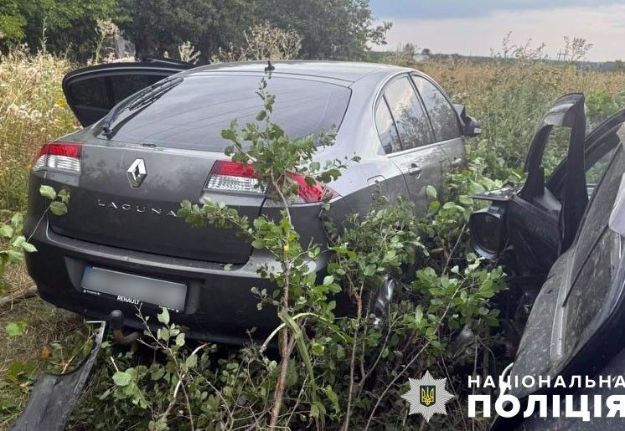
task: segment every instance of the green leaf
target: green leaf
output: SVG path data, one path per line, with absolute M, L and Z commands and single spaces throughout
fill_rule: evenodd
M 24 236 L 20 235 L 13 240 L 11 244 L 14 248 L 21 248 L 21 246 L 26 240 Z
M 51 200 L 55 200 L 57 196 L 57 194 L 53 187 L 46 185 L 41 185 L 39 191 L 41 196 L 45 197 Z
M 13 250 L 8 250 L 7 254 L 9 263 L 13 263 L 12 264 L 20 262 L 23 260 L 23 254 L 20 252 Z
M 311 405 L 310 415 L 314 418 L 320 417 L 320 416 L 325 414 L 325 409 L 322 403 L 320 402 L 313 402 Z
M 366 276 L 371 276 L 376 273 L 377 268 L 375 265 L 371 264 L 368 264 L 364 269 L 363 274 Z
M 252 242 L 252 246 L 257 249 L 261 249 L 265 247 L 265 244 L 263 240 L 257 239 Z
M 157 314 L 157 318 L 159 322 L 165 325 L 168 325 L 170 320 L 170 318 L 168 310 L 166 308 L 162 308 L 162 312 Z
M 431 185 L 427 185 L 425 188 L 425 192 L 427 197 L 432 200 L 436 200 L 437 198 L 437 191 L 435 187 Z
M 50 204 L 49 208 L 50 208 L 51 213 L 57 216 L 61 216 L 67 214 L 68 210 L 67 211 L 67 207 L 63 202 L 57 201 L 55 201 Z
M 13 337 L 22 336 L 27 326 L 25 322 L 10 322 L 5 326 L 5 330 L 8 336 Z
M 326 275 L 323 280 L 323 284 L 324 286 L 328 286 L 332 284 L 334 281 L 334 277 L 331 275 Z
M 186 358 L 185 363 L 186 368 L 189 369 L 195 368 L 197 365 L 197 355 L 193 354 Z
M 473 199 L 468 196 L 464 195 L 460 195 L 458 198 L 459 202 L 463 205 L 464 205 L 468 206 L 473 205 Z
M 70 196 L 70 192 L 66 189 L 62 189 L 58 194 L 58 196 L 62 203 L 66 204 L 69 203 Z
M 121 371 L 117 371 L 113 376 L 113 380 L 115 384 L 116 385 L 122 387 L 129 385 L 132 379 L 132 376 L 127 372 Z
M 14 233 L 14 229 L 10 226 L 5 224 L 1 224 L 3 225 L 0 225 L 0 237 L 6 238 L 8 239 L 12 238 L 12 237 Z
M 327 385 L 324 389 L 324 391 L 327 397 L 332 404 L 335 413 L 339 413 L 340 411 L 340 406 L 337 394 L 334 392 L 333 388 L 329 385 Z
M 14 228 L 22 225 L 23 223 L 23 214 L 20 212 L 15 212 L 11 218 L 11 224 Z
M 185 335 L 184 333 L 180 333 L 176 336 L 175 343 L 176 345 L 181 347 L 182 346 L 185 344 Z
M 418 326 L 420 324 L 423 318 L 423 311 L 421 307 L 420 306 L 416 308 L 415 315 L 415 322 Z
M 26 252 L 28 253 L 32 253 L 37 252 L 37 251 L 36 247 L 32 244 L 27 242 L 23 242 L 21 245 L 22 249 Z

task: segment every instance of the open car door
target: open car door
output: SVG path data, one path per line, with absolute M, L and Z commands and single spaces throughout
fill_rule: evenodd
M 86 127 L 96 122 L 106 115 L 112 107 L 129 96 L 169 76 L 194 67 L 195 66 L 189 63 L 166 59 L 149 59 L 141 62 L 131 63 L 115 63 L 93 66 L 76 70 L 66 75 L 63 80 L 62 87 L 68 104 L 81 124 Z
M 585 136 L 586 124 L 583 94 L 569 94 L 558 99 L 549 110 L 539 126 L 531 143 L 525 167 L 527 175 L 525 183 L 518 189 L 507 187 L 501 190 L 483 194 L 475 197 L 493 201 L 493 206 L 472 213 L 470 225 L 473 245 L 482 256 L 491 259 L 502 257 L 502 253 L 512 256 L 517 275 L 529 275 L 540 284 L 557 258 L 569 248 L 575 239 L 581 220 L 598 181 L 604 171 L 608 160 L 618 141 L 615 130 L 620 127 L 625 119 L 625 110 L 617 112 Z M 570 131 L 568 141 L 561 146 L 562 152 L 551 174 L 546 177 L 545 168 L 547 155 L 545 151 L 556 128 Z M 553 157 L 549 162 L 554 165 Z
M 550 108 L 536 132 L 531 144 L 525 166 L 527 179 L 519 192 L 511 195 L 506 217 L 510 243 L 514 244 L 514 254 L 523 258 L 530 273 L 546 274 L 559 255 L 568 249 L 572 242 L 588 202 L 588 194 L 585 177 L 585 138 L 586 124 L 584 95 L 576 93 L 561 97 Z M 556 126 L 570 129 L 568 148 L 560 169 L 556 171 L 567 179 L 556 181 L 553 174 L 546 180 L 544 164 L 545 149 Z

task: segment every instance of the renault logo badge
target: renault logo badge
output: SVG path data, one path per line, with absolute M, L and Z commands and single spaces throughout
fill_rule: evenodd
M 144 180 L 147 176 L 147 172 L 144 160 L 142 159 L 136 159 L 132 164 L 127 171 L 127 176 L 132 187 L 136 188 L 140 187 Z

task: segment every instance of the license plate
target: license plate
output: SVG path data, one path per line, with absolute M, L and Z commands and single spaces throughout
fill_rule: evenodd
M 187 288 L 185 284 L 173 282 L 120 272 L 94 267 L 87 267 L 84 272 L 81 284 L 82 289 L 90 293 L 102 293 L 115 296 L 118 301 L 139 305 L 143 303 L 153 304 L 177 311 L 183 310 L 186 296 Z

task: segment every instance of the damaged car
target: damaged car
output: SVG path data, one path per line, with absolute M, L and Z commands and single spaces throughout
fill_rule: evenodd
M 568 382 L 575 376 L 617 376 L 625 374 L 625 344 L 622 336 L 625 325 L 625 262 L 623 258 L 625 229 L 625 110 L 618 112 L 586 134 L 585 97 L 581 94 L 569 94 L 558 99 L 548 111 L 533 137 L 525 165 L 526 179 L 522 185 L 482 194 L 478 198 L 490 201 L 490 205 L 472 214 L 470 224 L 473 247 L 480 255 L 503 265 L 509 276 L 510 288 L 502 309 L 508 323 L 505 329 L 510 339 L 518 332 L 520 341 L 508 374 L 512 380 L 532 376 L 525 381 L 535 383 L 510 387 L 507 393 L 521 400 L 520 413 L 507 418 L 498 417 L 494 425 L 495 430 L 538 430 L 623 429 L 622 419 L 607 414 L 605 403 L 607 395 L 625 395 L 625 388 L 588 387 L 582 388 L 545 387 L 540 385 L 541 379 L 553 382 L 560 376 Z M 550 405 L 548 415 L 536 409 L 530 417 L 523 417 L 530 395 L 558 395 L 562 405 Z M 597 411 L 597 405 L 580 406 L 581 395 L 603 395 L 604 412 Z M 587 410 L 591 421 L 565 415 L 565 407 L 576 411 Z M 563 157 L 555 164 L 549 146 L 560 146 Z M 564 406 L 565 395 L 574 395 L 575 405 Z M 558 141 L 557 136 L 566 136 L 565 145 Z
M 223 156 L 227 143 L 220 134 L 236 118 L 241 125 L 254 120 L 263 103 L 255 95 L 260 79 L 269 75 L 267 91 L 276 97 L 272 120 L 294 138 L 335 130 L 335 144 L 318 149 L 314 161 L 361 158 L 337 180 L 327 185 L 309 184 L 300 177 L 298 197 L 291 205 L 293 221 L 303 243 L 325 243 L 325 233 L 319 216 L 323 201 L 322 186 L 332 189 L 330 216 L 338 222 L 348 213 L 366 213 L 378 186 L 387 197 L 405 196 L 423 211 L 426 207 L 425 185 L 441 185 L 444 172 L 465 159 L 463 138 L 480 132 L 477 123 L 451 102 L 440 87 L 429 77 L 413 69 L 366 63 L 330 62 L 293 62 L 221 64 L 196 67 L 173 61 L 105 64 L 71 72 L 62 82 L 67 101 L 84 128 L 41 147 L 32 169 L 25 232 L 40 252 L 26 255 L 28 270 L 43 300 L 94 319 L 110 320 L 112 312 L 123 327 L 143 328 L 136 309 L 152 315 L 162 306 L 172 310 L 172 321 L 188 328 L 190 336 L 216 342 L 238 344 L 248 339 L 248 331 L 255 328 L 254 337 L 265 337 L 277 324 L 273 307 L 257 308 L 258 299 L 250 288 L 273 290 L 273 286 L 259 275 L 256 268 L 274 261 L 267 251 L 257 250 L 231 231 L 213 226 L 197 230 L 176 215 L 182 201 L 201 202 L 207 198 L 227 204 L 251 220 L 259 216 L 278 217 L 279 209 L 256 183 L 252 170 Z M 70 191 L 69 212 L 61 218 L 47 212 L 47 201 L 38 193 L 42 184 Z M 329 257 L 325 254 L 308 265 L 322 278 Z M 379 286 L 382 304 L 388 296 L 388 286 Z

